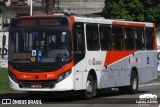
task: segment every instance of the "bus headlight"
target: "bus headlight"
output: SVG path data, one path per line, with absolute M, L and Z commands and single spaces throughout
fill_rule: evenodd
M 60 75 L 59 76 L 57 80 L 57 82 L 59 82 L 66 78 L 71 74 L 71 70 L 68 71 Z
M 17 78 L 12 72 L 8 71 L 8 73 L 10 77 L 13 81 L 17 83 L 18 82 Z

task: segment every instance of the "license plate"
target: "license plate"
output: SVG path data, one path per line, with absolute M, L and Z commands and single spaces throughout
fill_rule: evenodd
M 31 84 L 31 88 L 40 88 L 43 87 L 39 84 Z

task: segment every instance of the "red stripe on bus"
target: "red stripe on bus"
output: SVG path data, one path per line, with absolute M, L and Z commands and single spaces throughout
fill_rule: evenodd
M 118 25 L 131 26 L 136 26 L 145 27 L 145 24 L 141 23 L 128 22 L 124 22 L 114 21 L 111 23 L 114 25 Z
M 51 72 L 45 72 L 41 73 L 41 70 L 38 74 L 38 72 L 34 73 L 30 73 L 30 71 L 26 72 L 20 72 L 12 67 L 11 65 L 8 66 L 9 72 L 11 72 L 16 76 L 18 80 L 53 80 L 57 79 L 59 75 L 69 70 L 73 67 L 73 60 L 72 62 L 68 64 L 62 68 L 58 70 Z M 37 74 L 39 78 L 37 79 L 35 78 L 36 76 Z
M 105 62 L 104 65 L 105 66 L 109 65 L 113 63 L 126 57 L 132 54 L 134 51 L 107 51 L 106 56 Z

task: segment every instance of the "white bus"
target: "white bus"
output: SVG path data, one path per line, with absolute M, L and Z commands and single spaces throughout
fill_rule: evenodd
M 155 27 L 154 23 L 137 22 L 125 21 L 111 20 L 107 19 L 72 16 L 59 15 L 50 15 L 22 16 L 17 18 L 13 18 L 10 25 L 9 32 L 9 66 L 8 68 L 10 88 L 17 91 L 38 92 L 70 91 L 68 90 L 82 91 L 84 98 L 91 98 L 96 95 L 96 89 L 118 87 L 120 91 L 127 91 L 131 93 L 136 93 L 138 89 L 138 85 L 157 78 L 157 49 Z

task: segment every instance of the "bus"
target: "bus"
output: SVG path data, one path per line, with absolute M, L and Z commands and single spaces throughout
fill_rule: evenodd
M 155 27 L 154 23 L 136 22 L 127 21 L 88 17 L 57 14 L 45 15 L 23 16 L 12 18 L 9 29 L 9 42 L 8 65 L 8 69 L 10 88 L 11 90 L 31 92 L 34 93 L 38 92 L 77 91 L 81 93 L 84 98 L 88 99 L 96 96 L 96 91 L 105 88 L 119 88 L 120 92 L 126 91 L 132 94 L 136 93 L 138 89 L 138 85 L 157 78 L 157 49 Z

